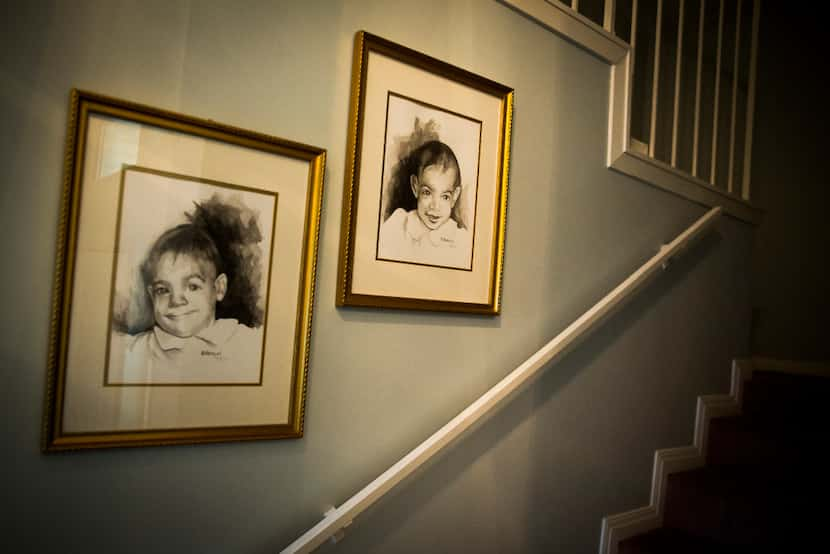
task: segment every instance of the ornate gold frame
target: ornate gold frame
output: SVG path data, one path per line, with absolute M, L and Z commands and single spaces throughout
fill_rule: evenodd
M 455 312 L 494 315 L 500 314 L 505 237 L 508 179 L 514 89 L 361 30 L 355 38 L 352 72 L 349 127 L 343 197 L 343 211 L 336 302 L 336 306 L 355 306 Z M 493 96 L 501 100 L 501 112 L 498 137 L 498 166 L 495 203 L 498 211 L 494 218 L 494 227 L 492 236 L 493 262 L 489 272 L 488 298 L 486 302 L 476 303 L 375 295 L 352 292 L 356 226 L 356 210 L 358 201 L 366 94 L 368 59 L 370 52 L 377 53 L 455 82 L 486 95 Z
M 303 429 L 312 315 L 315 288 L 316 266 L 326 151 L 320 148 L 218 123 L 73 88 L 70 97 L 68 128 L 57 239 L 57 246 L 43 424 L 42 447 L 45 452 L 94 448 L 218 442 L 302 437 Z M 64 431 L 63 418 L 64 396 L 67 384 L 67 355 L 78 232 L 80 203 L 88 117 L 92 114 L 108 116 L 157 128 L 178 132 L 309 163 L 306 184 L 301 262 L 298 268 L 298 304 L 293 345 L 288 423 L 272 424 L 191 428 L 68 433 Z

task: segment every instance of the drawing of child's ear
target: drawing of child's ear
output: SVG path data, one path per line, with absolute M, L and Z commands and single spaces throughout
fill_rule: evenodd
M 216 278 L 214 284 L 215 289 L 216 293 L 216 302 L 222 301 L 225 296 L 227 291 L 228 281 L 227 275 L 224 273 L 220 273 Z
M 410 184 L 413 195 L 417 199 L 419 195 L 419 185 L 418 176 L 415 174 L 410 174 Z
M 462 191 L 462 187 L 460 185 L 453 188 L 452 197 L 452 202 L 451 206 L 454 208 L 459 198 Z

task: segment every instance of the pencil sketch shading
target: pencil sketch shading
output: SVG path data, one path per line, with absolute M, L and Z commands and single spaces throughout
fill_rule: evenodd
M 124 169 L 116 265 L 114 273 L 107 384 L 258 384 L 261 379 L 268 276 L 271 260 L 263 260 L 263 252 L 270 252 L 277 196 L 253 190 L 146 171 L 139 168 Z
M 377 247 L 377 260 L 410 263 L 455 269 L 472 270 L 472 264 L 481 126 L 481 122 L 389 92 L 387 103 L 386 133 Z

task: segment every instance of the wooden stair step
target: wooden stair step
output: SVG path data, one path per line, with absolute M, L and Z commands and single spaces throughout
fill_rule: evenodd
M 731 545 L 758 545 L 768 541 L 772 530 L 782 511 L 791 511 L 798 508 L 798 499 L 794 497 L 792 472 L 775 473 L 770 471 L 734 466 L 714 466 L 673 474 L 668 477 L 664 523 L 665 527 L 684 531 L 690 534 Z
M 680 530 L 662 527 L 621 541 L 618 546 L 618 554 L 731 554 L 740 552 L 733 546 L 720 544 L 709 539 L 695 536 Z
M 830 478 L 824 453 L 830 440 L 826 424 L 830 419 L 830 378 L 763 371 L 755 371 L 751 380 L 744 383 L 741 415 L 710 419 L 706 447 L 706 467 L 670 474 L 666 483 L 662 527 L 618 542 L 618 554 L 756 554 L 825 551 L 826 547 L 816 549 L 816 545 L 828 543 L 822 535 L 827 504 L 830 497 Z
M 789 375 L 771 372 L 756 372 L 751 379 L 744 384 L 742 412 L 746 417 L 775 426 L 805 425 L 815 428 L 830 416 L 830 405 L 827 401 L 830 396 L 830 378 L 796 375 Z
M 793 467 L 801 464 L 818 449 L 830 443 L 830 433 L 807 426 L 772 426 L 756 419 L 742 416 L 713 418 L 709 424 L 707 448 L 707 464 L 712 465 L 744 464 L 751 466 L 764 466 L 783 465 Z

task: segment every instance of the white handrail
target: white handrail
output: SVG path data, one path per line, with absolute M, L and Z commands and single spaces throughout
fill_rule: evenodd
M 665 269 L 670 261 L 694 238 L 708 228 L 722 212 L 722 207 L 714 207 L 670 243 L 661 247 L 659 252 L 628 277 L 624 281 L 529 358 L 440 429 L 340 506 L 327 512 L 323 520 L 310 529 L 283 550 L 282 554 L 310 552 L 351 523 L 353 519 L 476 422 L 496 407 L 506 398 L 534 376 L 548 363 L 596 327 L 601 320 L 624 302 L 651 276 L 660 269 Z

